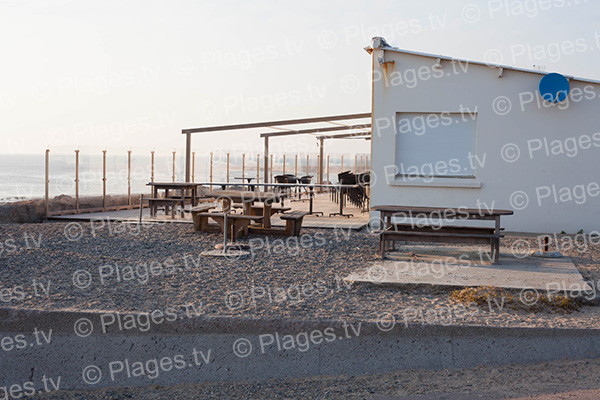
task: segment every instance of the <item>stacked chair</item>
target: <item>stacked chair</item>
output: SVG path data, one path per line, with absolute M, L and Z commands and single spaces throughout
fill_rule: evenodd
M 336 190 L 332 190 L 331 193 L 332 201 L 339 202 L 338 193 L 346 198 L 344 199 L 357 207 L 362 209 L 360 210 L 365 213 L 365 206 L 368 211 L 369 203 L 368 188 L 370 185 L 370 172 L 366 171 L 358 174 L 355 174 L 350 171 L 345 171 L 338 174 L 338 182 L 343 185 L 360 185 L 356 188 L 342 188 L 339 192 Z

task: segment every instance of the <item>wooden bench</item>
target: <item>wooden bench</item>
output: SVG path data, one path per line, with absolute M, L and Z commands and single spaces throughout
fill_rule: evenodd
M 263 216 L 257 216 L 238 214 L 231 214 L 230 212 L 227 216 L 227 231 L 230 235 L 231 240 L 234 241 L 235 239 L 248 234 L 248 227 L 251 222 L 256 222 L 262 220 Z M 221 233 L 225 231 L 224 222 L 225 224 L 225 214 L 220 212 L 199 212 L 197 215 L 199 219 L 198 227 L 201 232 L 204 229 L 208 228 L 208 218 L 211 218 L 216 221 L 219 225 Z M 196 230 L 196 223 L 195 228 Z
M 176 218 L 175 217 L 177 204 L 180 204 L 182 209 L 182 216 L 183 218 L 184 200 L 180 198 L 143 198 L 148 201 L 150 210 L 151 217 L 154 217 L 156 214 L 158 206 L 165 206 L 165 214 L 166 216 L 171 208 L 172 219 Z
M 302 224 L 303 218 L 308 213 L 301 211 L 292 211 L 294 212 L 285 213 L 280 216 L 281 219 L 286 221 L 286 234 L 289 236 L 299 236 Z
M 489 244 L 491 247 L 491 252 L 494 262 L 498 262 L 499 250 L 499 240 L 503 235 L 495 234 L 495 228 L 464 226 L 419 226 L 408 224 L 393 224 L 380 234 L 379 252 L 383 259 L 386 251 L 393 247 L 394 241 L 417 242 L 483 244 Z
M 205 213 L 217 207 L 213 204 L 203 204 L 194 207 L 191 209 L 191 213 L 193 221 L 195 231 L 204 231 L 202 232 L 208 231 L 208 217 L 203 217 L 199 214 Z

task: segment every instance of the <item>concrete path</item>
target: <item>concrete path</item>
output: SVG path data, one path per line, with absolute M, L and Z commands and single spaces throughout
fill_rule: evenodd
M 538 258 L 520 254 L 515 255 L 502 253 L 498 263 L 492 265 L 489 261 L 489 253 L 479 254 L 476 247 L 455 248 L 443 246 L 432 247 L 412 246 L 413 255 L 400 255 L 395 259 L 376 262 L 364 270 L 350 274 L 345 279 L 349 281 L 392 284 L 422 284 L 456 286 L 492 286 L 510 289 L 528 289 L 560 291 L 574 291 L 591 290 L 569 257 L 555 258 Z

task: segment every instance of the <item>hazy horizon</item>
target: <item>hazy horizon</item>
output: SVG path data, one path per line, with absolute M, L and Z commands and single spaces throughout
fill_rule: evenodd
M 6 61 L 0 79 L 0 154 L 41 154 L 49 146 L 53 154 L 71 152 L 78 147 L 93 154 L 105 148 L 116 154 L 129 148 L 167 152 L 185 147 L 184 128 L 352 113 L 371 111 L 371 58 L 363 49 L 373 36 L 383 36 L 391 45 L 405 49 L 527 68 L 542 65 L 548 73 L 554 71 L 583 78 L 600 79 L 595 67 L 599 60 L 600 36 L 594 25 L 600 15 L 600 4 L 589 1 L 458 1 L 373 1 L 280 3 L 271 1 L 214 3 L 188 1 L 80 2 L 68 0 L 45 1 L 0 1 L 0 38 Z M 261 130 L 194 135 L 194 151 L 203 152 L 220 149 L 262 152 Z M 279 153 L 317 152 L 315 137 L 307 136 L 273 140 L 271 145 L 280 147 Z M 369 142 L 358 140 L 326 141 L 325 153 L 362 153 L 370 151 Z

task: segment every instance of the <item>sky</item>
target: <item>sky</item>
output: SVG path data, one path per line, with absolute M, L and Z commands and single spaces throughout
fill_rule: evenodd
M 72 153 L 75 148 L 94 154 L 103 149 L 113 152 L 154 150 L 167 154 L 186 145 L 181 129 L 293 118 L 371 112 L 371 58 L 364 49 L 375 35 L 384 37 L 390 45 L 404 49 L 526 68 L 541 66 L 547 71 L 600 80 L 600 0 L 525 0 L 267 1 L 170 1 L 0 0 L 0 154 L 42 154 L 48 146 L 52 152 Z M 222 150 L 252 153 L 263 151 L 259 130 L 194 135 L 194 150 L 200 153 Z M 314 136 L 271 140 L 273 153 L 318 152 Z M 369 142 L 362 140 L 337 140 L 326 143 L 326 153 L 368 153 Z

